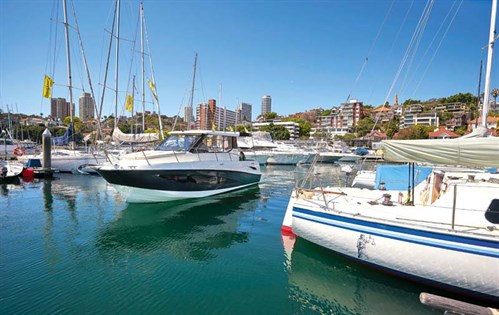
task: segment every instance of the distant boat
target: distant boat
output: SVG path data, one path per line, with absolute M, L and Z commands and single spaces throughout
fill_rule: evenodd
M 266 164 L 295 165 L 306 162 L 309 159 L 312 152 L 305 151 L 302 149 L 286 143 L 273 141 L 270 133 L 261 131 L 251 132 L 251 136 L 238 138 L 238 145 L 248 157 L 254 158 L 256 160 L 262 165 Z
M 10 180 L 16 178 L 22 173 L 23 169 L 23 164 L 17 162 L 0 160 L 0 182 L 2 182 Z
M 99 154 L 95 154 L 82 151 L 66 149 L 53 149 L 51 152 L 51 167 L 56 170 L 60 172 L 70 173 L 74 173 L 80 166 L 90 164 L 101 164 L 107 161 L 107 157 L 103 155 Z M 38 160 L 42 161 L 43 157 L 43 153 L 38 154 L 18 156 L 17 159 L 22 163 L 26 163 L 30 160 L 38 159 Z
M 261 177 L 260 167 L 258 162 L 245 157 L 237 148 L 237 137 L 239 133 L 231 132 L 200 130 L 174 131 L 169 133 L 169 137 L 153 150 L 131 153 L 124 155 L 119 159 L 105 165 L 92 167 L 107 181 L 115 186 L 119 192 L 126 196 L 127 202 L 136 203 L 159 202 L 180 199 L 199 198 L 227 192 L 258 184 Z
M 12 138 L 10 132 L 7 130 L 2 130 L 0 140 L 0 157 L 6 160 L 12 159 L 25 154 L 32 154 L 36 152 L 37 148 L 36 143 L 31 141 L 27 140 L 20 141 Z
M 336 142 L 331 145 L 327 143 L 321 142 L 317 146 L 318 162 L 323 163 L 349 162 L 355 162 L 361 158 L 360 156 L 353 153 L 350 149 L 340 142 Z
M 51 149 L 51 168 L 60 172 L 71 173 L 75 173 L 82 165 L 93 164 L 101 164 L 107 161 L 107 157 L 100 153 L 88 152 L 84 150 L 76 150 L 56 147 Z M 62 145 L 67 145 L 69 142 L 71 131 L 69 127 L 63 136 L 53 137 L 51 140 L 53 144 Z M 43 160 L 43 152 L 36 154 L 26 154 L 17 156 L 18 161 L 25 164 L 30 160 Z

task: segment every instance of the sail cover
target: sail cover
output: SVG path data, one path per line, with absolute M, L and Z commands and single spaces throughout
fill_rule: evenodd
M 153 142 L 159 140 L 159 134 L 157 133 L 148 133 L 130 134 L 126 134 L 122 132 L 119 128 L 114 128 L 112 136 L 113 140 L 118 141 L 132 143 L 140 143 Z
M 433 164 L 448 165 L 470 166 L 475 167 L 499 167 L 499 137 L 467 138 L 461 138 L 452 139 L 408 140 L 388 140 L 382 141 L 383 157 L 386 160 L 396 162 L 413 162 Z

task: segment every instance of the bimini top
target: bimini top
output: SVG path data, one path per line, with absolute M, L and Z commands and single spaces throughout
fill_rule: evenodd
M 169 132 L 169 135 L 202 135 L 200 134 L 211 135 L 224 136 L 233 137 L 237 137 L 239 136 L 239 132 L 222 131 L 210 130 L 189 130 L 185 131 L 173 131 Z

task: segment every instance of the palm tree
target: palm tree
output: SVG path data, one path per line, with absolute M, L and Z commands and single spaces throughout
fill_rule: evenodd
M 499 95 L 499 90 L 498 88 L 494 88 L 490 93 L 491 95 L 494 99 L 494 111 L 496 108 L 497 104 L 496 100 Z

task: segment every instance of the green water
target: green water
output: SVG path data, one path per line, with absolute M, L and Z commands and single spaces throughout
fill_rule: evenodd
M 128 204 L 100 177 L 58 174 L 56 179 L 0 185 L 0 314 L 11 314 L 246 314 L 443 314 L 419 304 L 419 293 L 430 289 L 355 265 L 315 245 L 299 239 L 294 244 L 281 236 L 280 228 L 291 190 L 294 185 L 295 170 L 303 171 L 307 169 L 282 166 L 263 167 L 263 181 L 258 187 L 196 201 L 153 204 Z M 321 177 L 337 173 L 332 165 L 322 170 Z

